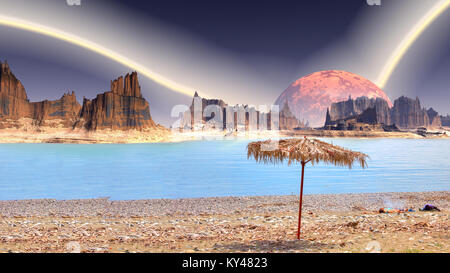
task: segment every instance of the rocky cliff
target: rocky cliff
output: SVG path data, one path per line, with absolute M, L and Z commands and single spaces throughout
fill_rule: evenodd
M 125 78 L 121 77 L 111 82 L 111 90 L 99 95 L 95 98 L 91 100 L 84 98 L 78 121 L 75 123 L 75 127 L 90 130 L 108 129 L 115 130 L 131 130 L 129 129 L 143 130 L 157 126 L 152 119 L 150 114 L 149 103 L 142 97 L 138 80 L 137 72 L 131 74 L 127 74 Z
M 223 121 L 222 125 L 217 124 L 217 126 L 226 126 L 226 115 L 224 115 L 224 109 L 229 105 L 220 99 L 208 99 L 200 97 L 197 92 L 195 92 L 190 108 L 190 121 L 192 126 L 201 126 L 212 120 Z
M 77 121 L 81 106 L 78 102 L 76 98 L 75 92 L 72 91 L 72 93 L 66 93 L 58 100 L 51 101 L 47 100 L 39 102 L 33 102 L 29 104 L 31 109 L 30 110 L 31 114 L 30 118 L 34 120 L 35 125 L 40 126 L 59 127 L 68 128 L 72 128 L 74 123 Z
M 333 103 L 329 109 L 327 109 L 326 120 L 326 125 L 330 125 L 330 122 L 351 118 L 356 117 L 364 113 L 367 109 L 371 108 L 375 109 L 375 116 L 370 118 L 372 121 L 375 120 L 379 123 L 389 124 L 391 123 L 390 119 L 389 108 L 388 102 L 381 98 L 370 98 L 363 96 L 364 97 L 359 97 L 354 100 L 350 97 L 347 101 Z M 369 118 L 368 113 L 365 113 L 365 118 Z
M 395 125 L 401 128 L 436 127 L 441 126 L 441 117 L 432 108 L 428 109 L 422 108 L 418 98 L 412 99 L 403 96 L 394 101 L 393 107 L 389 108 L 387 102 L 381 98 L 373 99 L 369 99 L 366 97 L 360 97 L 354 100 L 350 98 L 346 101 L 333 103 L 327 111 L 325 126 L 334 126 L 340 123 L 343 124 L 347 120 L 354 119 L 360 122 L 372 124 L 378 123 L 388 125 Z
M 27 100 L 27 95 L 25 89 L 22 84 L 14 75 L 11 71 L 7 62 L 6 60 L 4 64 L 0 62 L 0 93 L 18 98 L 19 99 Z
M 90 131 L 100 129 L 124 130 L 135 129 L 139 131 L 159 126 L 152 121 L 148 102 L 142 96 L 137 74 L 134 72 L 111 82 L 111 90 L 99 95 L 93 100 L 84 99 L 82 107 L 78 102 L 74 92 L 64 94 L 60 99 L 52 101 L 48 100 L 37 102 L 29 102 L 25 89 L 20 81 L 14 76 L 6 62 L 4 64 L 0 62 L 1 66 L 0 77 L 0 129 L 9 128 L 38 128 L 43 127 L 72 129 L 77 128 L 85 129 Z
M 13 127 L 15 126 L 15 121 L 23 117 L 31 117 L 31 110 L 25 89 L 22 84 L 12 73 L 7 62 L 3 63 L 0 62 L 0 128 Z
M 77 119 L 81 107 L 76 98 L 75 93 L 65 94 L 61 99 L 53 101 L 46 100 L 41 102 L 29 102 L 26 91 L 22 84 L 14 75 L 11 71 L 7 62 L 1 64 L 0 79 L 0 128 L 20 128 L 24 126 L 44 126 L 64 128 L 71 128 L 74 123 Z
M 409 128 L 426 127 L 430 127 L 431 123 L 429 119 L 428 114 L 426 109 L 422 108 L 420 102 L 418 98 L 414 99 L 403 96 L 394 101 L 394 105 L 391 111 L 391 122 L 401 128 Z

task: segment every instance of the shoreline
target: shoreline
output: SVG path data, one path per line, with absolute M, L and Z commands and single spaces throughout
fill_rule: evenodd
M 319 253 L 330 252 L 348 253 L 353 252 L 450 252 L 449 222 L 450 212 L 450 191 L 431 192 L 346 194 L 304 195 L 302 219 L 302 240 L 296 240 L 298 213 L 298 196 L 223 197 L 188 199 L 161 199 L 126 201 L 111 201 L 103 199 L 66 200 L 60 201 L 48 199 L 9 201 L 0 201 L 0 252 L 52 252 L 120 253 L 135 253 L 148 252 L 155 253 L 182 252 L 186 253 L 217 252 L 221 253 L 246 252 L 258 253 L 277 252 Z M 378 213 L 379 206 L 386 207 L 413 207 L 416 212 L 398 213 Z M 417 210 L 428 202 L 440 208 L 440 212 L 424 212 Z M 369 248 L 375 244 L 377 249 Z
M 10 200 L 0 200 L 0 217 L 21 217 L 64 216 L 87 217 L 92 216 L 123 217 L 137 217 L 183 215 L 218 214 L 226 215 L 244 211 L 251 212 L 260 212 L 262 208 L 269 208 L 273 211 L 297 211 L 298 207 L 291 205 L 298 202 L 299 195 L 266 195 L 264 196 L 235 196 L 217 197 L 144 199 L 132 200 L 111 200 L 107 197 L 101 198 L 75 199 L 64 200 L 54 199 L 32 199 Z M 351 212 L 356 207 L 374 211 L 382 207 L 403 208 L 416 207 L 417 211 L 420 204 L 433 203 L 444 209 L 450 209 L 450 191 L 422 191 L 420 192 L 394 192 L 360 193 L 318 194 L 305 194 L 303 209 L 327 212 Z
M 114 131 L 106 130 L 95 132 L 76 131 L 56 129 L 51 129 L 38 132 L 18 130 L 4 129 L 0 130 L 0 144 L 19 143 L 36 143 L 69 144 L 123 144 L 156 143 L 176 143 L 188 141 L 193 141 L 217 139 L 254 139 L 271 138 L 294 137 L 301 137 L 306 136 L 324 138 L 360 138 L 358 139 L 379 138 L 424 139 L 449 139 L 450 133 L 446 129 L 439 134 L 430 134 L 425 136 L 412 132 L 390 132 L 368 131 L 349 131 L 315 130 L 284 131 L 250 132 L 235 132 L 229 133 L 221 131 L 194 132 L 174 133 L 167 129 L 161 127 L 144 132 L 136 131 Z

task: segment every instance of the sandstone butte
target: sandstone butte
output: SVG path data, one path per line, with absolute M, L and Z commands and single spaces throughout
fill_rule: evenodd
M 16 129 L 26 131 L 41 132 L 46 129 L 62 129 L 66 131 L 79 131 L 92 132 L 104 130 L 126 131 L 131 130 L 141 132 L 155 130 L 165 130 L 162 126 L 155 123 L 152 119 L 148 102 L 142 96 L 137 73 L 134 72 L 111 82 L 111 90 L 97 95 L 97 97 L 91 100 L 84 98 L 82 107 L 78 102 L 74 92 L 64 94 L 60 99 L 51 101 L 47 100 L 39 102 L 30 102 L 25 89 L 22 84 L 11 71 L 7 61 L 1 63 L 0 80 L 0 129 Z

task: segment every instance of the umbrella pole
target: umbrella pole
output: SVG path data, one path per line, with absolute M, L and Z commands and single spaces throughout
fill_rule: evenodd
M 302 167 L 301 180 L 300 197 L 299 204 L 299 209 L 298 226 L 297 239 L 300 239 L 301 220 L 302 206 L 302 200 L 303 190 L 304 174 L 304 170 L 306 163 L 307 162 L 302 161 L 301 163 Z

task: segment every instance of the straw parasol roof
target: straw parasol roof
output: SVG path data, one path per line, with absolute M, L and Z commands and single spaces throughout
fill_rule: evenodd
M 311 162 L 313 165 L 321 161 L 327 163 L 339 166 L 346 166 L 351 168 L 356 161 L 363 168 L 367 167 L 367 161 L 368 155 L 360 152 L 353 151 L 315 139 L 305 138 L 301 139 L 284 139 L 277 141 L 268 140 L 249 143 L 247 147 L 247 157 L 249 158 L 253 156 L 257 162 L 272 163 L 281 163 L 287 159 L 289 165 L 293 162 L 306 163 Z
M 281 163 L 287 159 L 289 165 L 293 162 L 301 163 L 301 180 L 299 206 L 299 212 L 297 238 L 300 239 L 301 224 L 302 202 L 305 165 L 310 162 L 313 165 L 322 161 L 329 164 L 333 164 L 339 166 L 345 166 L 351 168 L 356 162 L 360 164 L 362 168 L 367 167 L 367 161 L 368 155 L 360 152 L 356 152 L 315 139 L 310 139 L 305 137 L 302 139 L 285 139 L 277 141 L 268 140 L 249 143 L 247 147 L 247 158 L 254 157 L 257 162 L 272 163 Z

